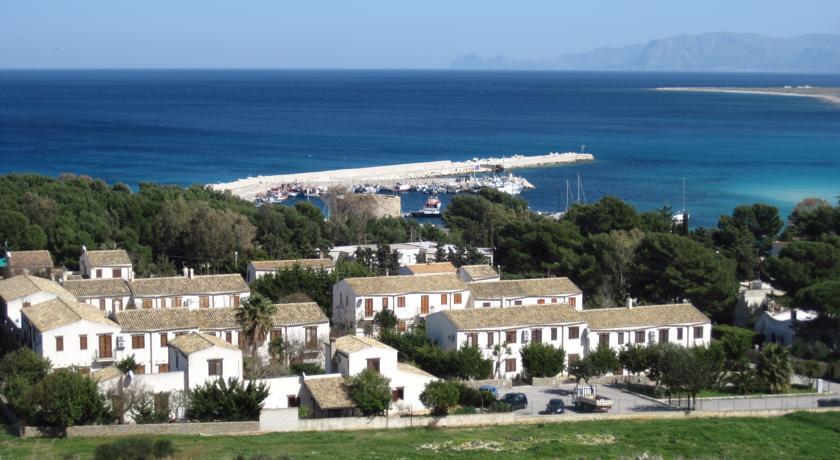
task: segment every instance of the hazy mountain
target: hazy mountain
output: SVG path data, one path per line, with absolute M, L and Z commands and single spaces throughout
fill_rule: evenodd
M 579 54 L 562 55 L 554 59 L 543 61 L 520 60 L 503 56 L 485 57 L 474 55 L 461 56 L 453 61 L 450 67 L 454 69 L 493 70 L 624 70 L 675 71 L 779 71 L 802 72 L 840 72 L 840 34 L 814 34 L 791 38 L 775 38 L 754 34 L 708 33 L 700 35 L 681 35 L 664 39 L 656 39 L 642 45 L 634 45 L 618 48 L 601 48 Z

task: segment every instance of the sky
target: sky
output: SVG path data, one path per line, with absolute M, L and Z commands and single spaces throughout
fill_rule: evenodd
M 840 33 L 840 0 L 690 0 L 547 0 L 521 1 L 427 0 L 409 2 L 398 0 L 273 0 L 140 0 L 0 0 L 0 68 L 446 68 L 453 59 L 463 54 L 502 55 L 524 59 L 547 59 L 566 53 L 584 52 L 602 46 L 623 46 L 676 35 L 723 31 L 757 33 L 778 37 L 790 37 L 808 33 Z

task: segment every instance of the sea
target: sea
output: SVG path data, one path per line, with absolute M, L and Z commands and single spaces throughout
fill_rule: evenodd
M 682 208 L 685 182 L 685 206 L 692 216 L 692 226 L 711 226 L 737 205 L 761 202 L 778 206 L 785 217 L 803 197 L 820 197 L 834 203 L 840 193 L 840 106 L 809 98 L 757 95 L 657 92 L 652 89 L 665 86 L 840 86 L 840 75 L 722 73 L 522 72 L 329 70 L 0 70 L 0 173 L 83 174 L 136 187 L 143 182 L 184 185 L 216 183 L 251 176 L 413 162 L 584 150 L 597 158 L 592 162 L 515 171 L 537 186 L 521 195 L 535 211 L 559 211 L 578 200 L 591 203 L 606 195 L 618 196 L 642 211 L 664 207 Z M 418 193 L 403 196 L 404 212 L 419 208 L 426 198 Z M 567 180 L 573 192 L 567 200 Z

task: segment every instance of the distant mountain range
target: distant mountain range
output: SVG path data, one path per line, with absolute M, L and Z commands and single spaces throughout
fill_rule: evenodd
M 454 69 L 485 70 L 610 70 L 633 71 L 756 71 L 779 72 L 818 72 L 827 73 L 840 72 L 840 34 L 813 34 L 790 38 L 774 38 L 756 34 L 708 33 L 700 35 L 682 35 L 619 48 L 600 48 L 580 54 L 566 54 L 553 59 L 541 61 L 523 60 L 503 56 L 487 57 L 468 55 L 458 57 L 449 66 Z

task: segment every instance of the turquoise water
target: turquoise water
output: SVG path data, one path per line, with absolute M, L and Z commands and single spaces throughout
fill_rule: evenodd
M 135 185 L 144 181 L 180 184 L 222 182 L 245 176 L 446 159 L 578 150 L 583 143 L 598 159 L 592 163 L 520 171 L 538 188 L 522 194 L 536 210 L 565 208 L 565 181 L 581 176 L 588 202 L 613 194 L 645 210 L 668 205 L 681 207 L 681 178 L 686 177 L 688 204 L 696 225 L 710 225 L 738 204 L 761 201 L 779 206 L 785 215 L 802 197 L 819 196 L 833 201 L 840 190 L 840 107 L 808 98 L 721 94 L 690 94 L 650 91 L 659 86 L 766 86 L 795 85 L 840 86 L 840 76 L 822 75 L 545 72 L 362 71 L 1 71 L 0 76 L 0 172 L 79 173 Z M 406 211 L 419 207 L 425 197 L 416 195 L 403 198 Z

